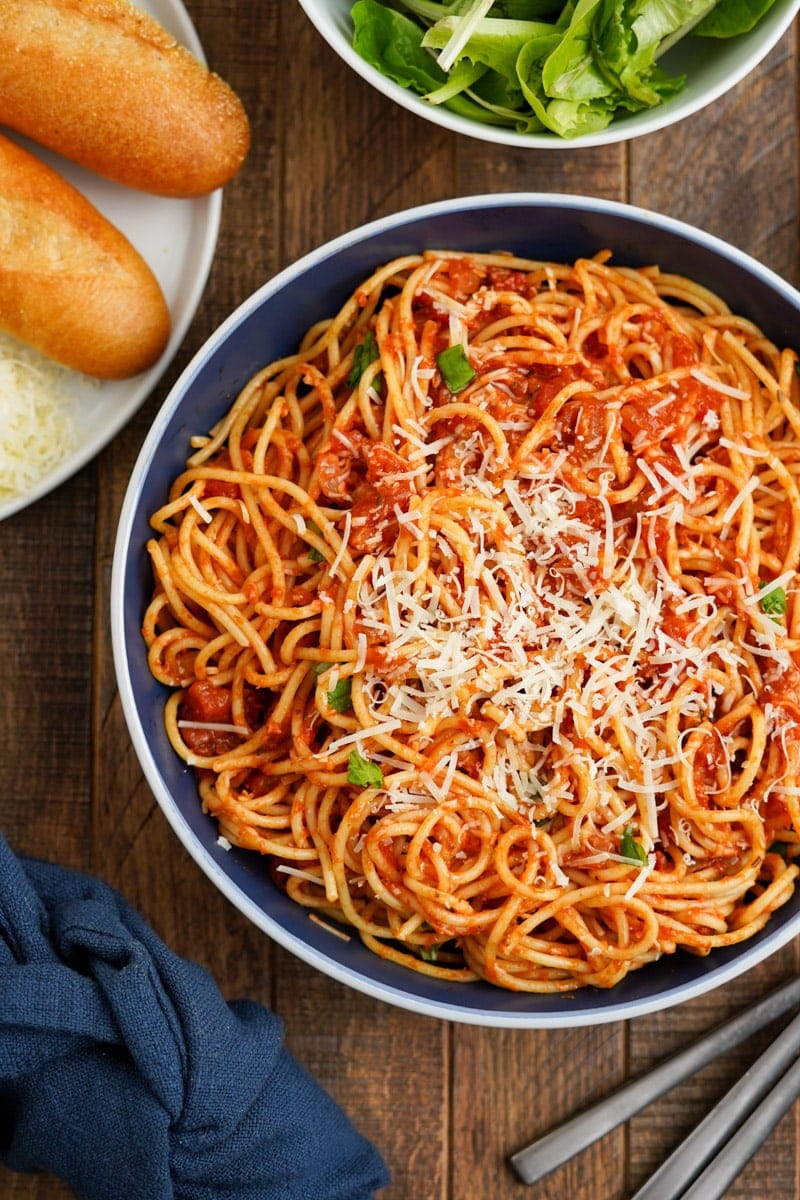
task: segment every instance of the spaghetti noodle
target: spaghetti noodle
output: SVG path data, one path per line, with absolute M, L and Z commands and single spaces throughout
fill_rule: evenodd
M 629 972 L 680 948 L 700 954 L 750 938 L 794 892 L 800 836 L 800 405 L 796 360 L 697 283 L 651 268 L 612 267 L 609 252 L 567 265 L 447 251 L 400 258 L 377 269 L 334 317 L 311 328 L 297 352 L 267 366 L 248 383 L 216 429 L 193 442 L 193 454 L 151 523 L 157 535 L 148 544 L 157 585 L 143 625 L 151 670 L 170 690 L 164 718 L 173 749 L 196 770 L 202 803 L 229 842 L 267 855 L 274 880 L 319 920 L 355 931 L 375 953 L 430 975 L 536 992 L 614 985 Z

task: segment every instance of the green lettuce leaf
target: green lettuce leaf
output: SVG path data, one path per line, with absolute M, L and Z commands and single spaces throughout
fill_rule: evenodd
M 521 49 L 531 38 L 552 33 L 552 24 L 536 21 L 515 21 L 489 17 L 479 22 L 474 33 L 460 54 L 459 59 L 481 64 L 493 70 L 512 83 L 516 84 L 516 62 Z M 421 45 L 434 50 L 442 50 L 450 39 L 456 20 L 449 16 L 436 23 L 424 35 Z
M 613 82 L 622 96 L 627 97 L 630 107 L 653 107 L 681 90 L 685 81 L 683 76 L 669 77 L 657 64 L 656 60 L 665 39 L 673 36 L 707 10 L 708 0 L 602 0 L 593 32 L 593 49 L 599 67 L 609 80 Z
M 439 68 L 433 56 L 421 46 L 424 29 L 414 21 L 374 0 L 357 0 L 351 11 L 354 28 L 353 47 L 363 59 L 387 77 L 421 95 L 443 86 L 447 81 L 447 74 Z
M 717 38 L 728 38 L 749 32 L 772 6 L 775 0 L 720 0 L 697 25 L 693 31 L 697 36 Z
M 518 77 L 525 97 L 540 125 L 561 137 L 571 138 L 605 128 L 612 118 L 613 111 L 603 104 L 571 101 L 554 101 L 547 95 L 542 80 L 543 65 L 560 41 L 560 34 L 554 33 L 547 38 L 533 39 L 521 51 L 517 65 Z
M 598 67 L 593 54 L 592 37 L 593 19 L 603 0 L 579 0 L 568 26 L 558 44 L 544 62 L 542 70 L 542 81 L 546 94 L 554 99 L 583 102 L 613 96 L 614 87 Z
M 433 105 L 441 104 L 445 105 L 455 97 L 475 85 L 486 72 L 486 68 L 478 63 L 473 64 L 465 60 L 457 63 L 447 74 L 447 81 L 442 86 L 427 93 L 424 98 Z
M 512 20 L 539 21 L 544 17 L 558 15 L 564 6 L 562 0 L 503 0 L 496 4 L 497 15 Z

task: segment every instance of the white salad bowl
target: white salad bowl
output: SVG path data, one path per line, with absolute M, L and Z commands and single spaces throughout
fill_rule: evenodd
M 513 128 L 486 124 L 432 103 L 386 76 L 361 57 L 353 47 L 352 0 L 298 0 L 305 14 L 332 49 L 361 77 L 387 97 L 418 116 L 451 131 L 496 144 L 531 149 L 567 150 L 576 146 L 600 146 L 631 139 L 661 130 L 682 120 L 716 100 L 747 76 L 778 42 L 798 12 L 800 0 L 776 0 L 751 31 L 726 39 L 700 38 L 689 33 L 664 53 L 658 64 L 669 76 L 685 76 L 685 84 L 677 94 L 655 107 L 619 114 L 603 129 L 566 138 L 549 131 L 521 132 Z

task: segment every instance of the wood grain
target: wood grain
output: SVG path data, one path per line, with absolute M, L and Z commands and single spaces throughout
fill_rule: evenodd
M 393 105 L 340 63 L 295 3 L 257 0 L 186 0 L 212 65 L 240 92 L 252 120 L 254 148 L 242 172 L 225 191 L 219 247 L 201 306 L 177 358 L 138 415 L 91 465 L 55 493 L 0 525 L 0 577 L 5 618 L 0 627 L 4 684 L 0 698 L 0 824 L 14 847 L 95 872 L 121 889 L 174 950 L 209 967 L 226 997 L 247 996 L 275 1008 L 285 1023 L 287 1044 L 382 1151 L 394 1177 L 380 1200 L 626 1200 L 759 1052 L 768 1034 L 729 1054 L 531 1189 L 521 1187 L 506 1163 L 510 1152 L 754 999 L 800 965 L 791 946 L 743 978 L 669 1012 L 569 1032 L 497 1030 L 440 1022 L 396 1009 L 331 981 L 271 943 L 222 898 L 176 841 L 144 780 L 128 736 L 116 688 L 110 643 L 109 590 L 116 523 L 128 479 L 146 431 L 182 367 L 223 318 L 276 271 L 322 242 L 356 225 L 421 202 L 471 193 L 526 191 L 585 194 L 627 201 L 692 222 L 734 243 L 795 283 L 798 279 L 797 57 L 794 31 L 729 95 L 669 131 L 607 148 L 543 152 L 517 151 L 451 135 Z M 728 1200 L 790 1200 L 799 1196 L 797 1113 L 789 1114 L 730 1191 Z M 51 1176 L 27 1177 L 0 1170 L 0 1196 L 14 1200 L 68 1200 L 71 1191 Z

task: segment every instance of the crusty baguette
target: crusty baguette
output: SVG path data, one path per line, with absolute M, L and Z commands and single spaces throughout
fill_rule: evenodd
M 56 171 L 12 141 L 0 135 L 0 328 L 66 366 L 106 380 L 136 375 L 157 361 L 167 344 L 171 325 L 168 307 L 156 277 L 128 239 Z
M 250 146 L 249 124 L 241 102 L 229 86 L 172 38 L 156 20 L 126 0 L 0 0 L 0 122 L 99 174 L 133 188 L 164 196 L 187 197 L 209 193 L 227 182 L 240 167 Z

